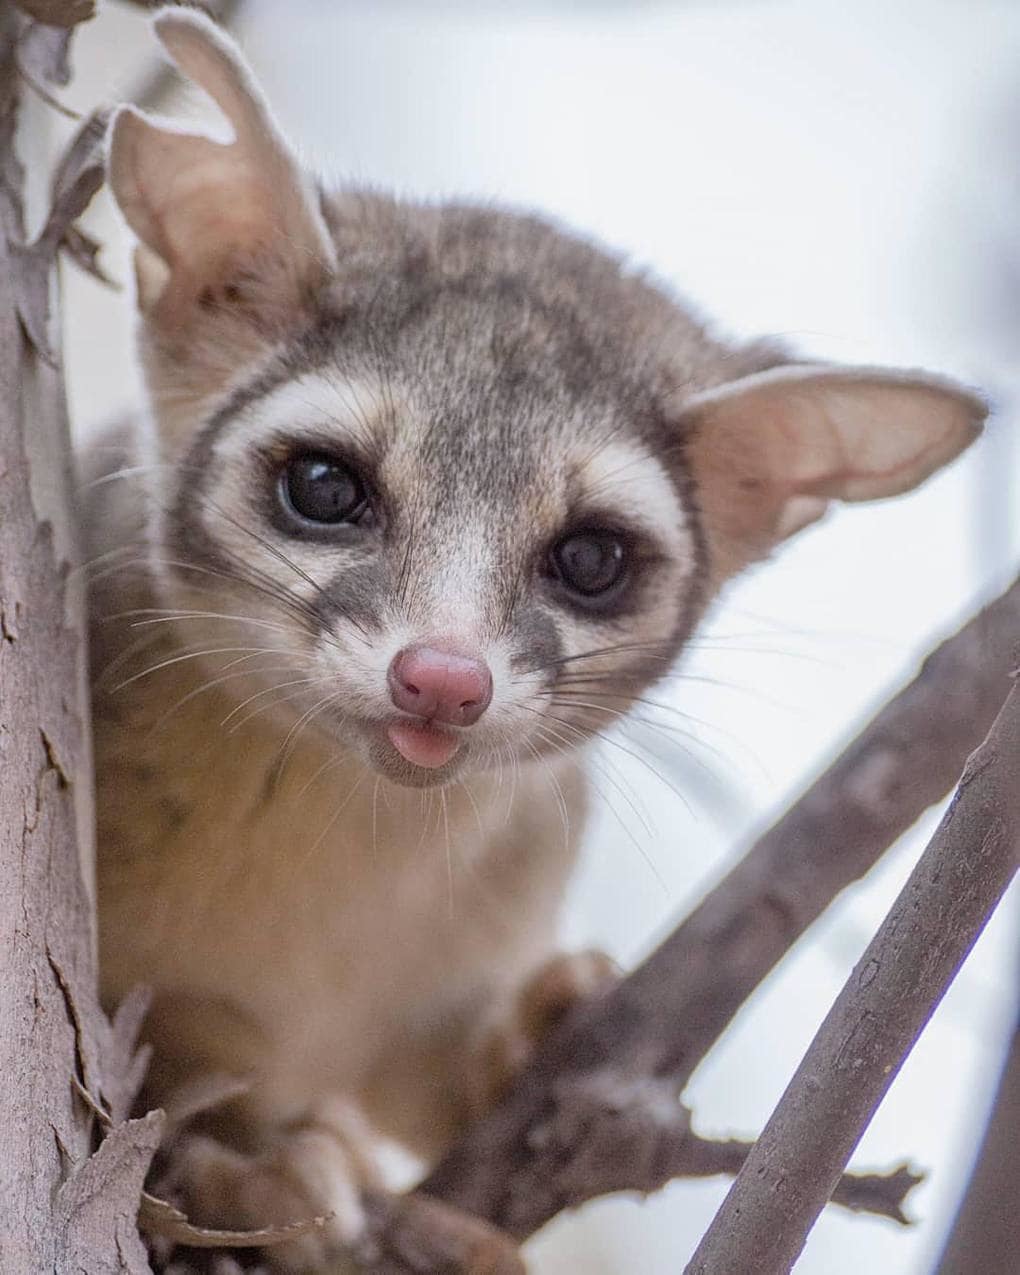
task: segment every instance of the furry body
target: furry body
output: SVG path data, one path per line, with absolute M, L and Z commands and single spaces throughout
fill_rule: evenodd
M 211 1071 L 246 1077 L 246 1095 L 205 1122 L 232 1147 L 199 1138 L 181 1146 L 181 1194 L 196 1220 L 231 1228 L 333 1212 L 324 1242 L 273 1251 L 281 1270 L 317 1270 L 359 1234 L 358 1185 L 372 1179 L 371 1142 L 378 1131 L 432 1157 L 487 1095 L 493 1033 L 519 1061 L 514 1005 L 552 951 L 555 919 L 585 819 L 584 747 L 665 672 L 723 580 L 820 515 L 830 499 L 862 500 L 907 490 L 954 456 L 975 436 L 984 406 L 960 387 L 920 374 L 793 366 L 777 346 L 718 342 L 679 303 L 602 251 L 537 218 L 489 209 L 421 206 L 349 191 L 325 195 L 295 163 L 235 48 L 200 15 L 167 10 L 156 30 L 183 70 L 214 96 L 235 129 L 230 144 L 189 135 L 124 109 L 112 127 L 110 184 L 135 234 L 147 410 L 88 457 L 92 554 L 101 563 L 92 597 L 102 980 L 111 1007 L 138 981 L 155 989 L 147 1035 L 156 1048 L 145 1099 L 156 1104 Z M 453 693 L 465 668 L 488 686 L 484 702 Z M 578 993 L 591 985 L 592 965 L 574 966 Z M 423 692 L 402 670 L 413 665 L 433 681 Z
M 468 1060 L 479 1012 L 504 1004 L 551 952 L 556 915 L 585 820 L 582 754 L 495 755 L 491 768 L 442 793 L 424 794 L 381 780 L 314 725 L 302 731 L 281 775 L 277 774 L 295 715 L 263 710 L 239 728 L 238 702 L 260 691 L 258 659 L 238 666 L 232 650 L 206 663 L 183 657 L 196 646 L 241 648 L 261 639 L 258 626 L 194 617 L 163 624 L 159 561 L 144 562 L 152 512 L 151 444 L 138 424 L 99 443 L 90 519 L 92 556 L 114 555 L 93 592 L 93 666 L 100 678 L 95 698 L 104 987 L 113 1004 L 137 982 L 154 985 L 163 1002 L 150 1090 L 200 1069 L 258 1074 L 251 1101 L 271 1124 L 293 1119 L 318 1096 L 337 1091 L 364 1096 L 379 1127 L 433 1154 L 462 1116 L 453 1079 Z M 372 347 L 413 347 L 393 362 L 415 369 L 407 383 L 387 386 L 404 401 L 421 392 L 418 419 L 445 417 L 430 457 L 415 438 L 415 462 L 399 457 L 399 476 L 436 501 L 424 514 L 422 579 L 443 550 L 457 566 L 457 544 L 492 542 L 488 576 L 474 591 L 498 617 L 516 566 L 513 545 L 537 539 L 568 443 L 583 461 L 599 448 L 598 416 L 662 452 L 652 384 L 643 381 L 641 328 L 629 353 L 605 318 L 609 291 L 672 330 L 669 364 L 654 370 L 698 390 L 775 361 L 770 348 L 725 349 L 645 282 L 622 274 L 616 262 L 536 219 L 479 210 L 402 209 L 384 198 L 343 196 L 329 217 L 338 240 L 358 243 L 371 345 L 353 349 L 347 385 L 372 367 Z M 625 689 L 570 726 L 610 723 L 635 685 L 666 669 L 708 591 L 692 551 L 687 606 L 679 588 L 665 598 L 667 623 L 624 635 L 639 646 L 598 662 L 601 679 L 621 678 Z M 338 318 L 326 296 L 315 328 L 219 399 L 238 411 L 338 358 L 333 326 L 359 332 L 350 277 L 336 285 Z M 251 597 L 225 607 L 212 571 L 228 571 L 189 522 L 195 490 L 188 485 L 179 509 L 156 502 L 171 530 L 166 556 L 198 567 L 192 610 L 246 611 Z M 452 311 L 424 330 L 442 337 L 431 348 L 405 316 L 430 304 Z M 207 467 L 209 443 L 199 438 L 185 464 Z M 690 479 L 679 462 L 670 475 L 679 505 Z M 374 281 L 396 274 L 394 294 L 385 308 Z M 369 620 L 387 601 L 357 599 Z M 482 403 L 488 413 L 483 432 L 470 426 Z M 223 667 L 227 682 L 200 691 Z M 513 486 L 499 474 L 500 463 L 513 467 Z M 210 352 L 227 348 L 209 332 Z M 168 667 L 129 680 L 166 660 Z
M 116 611 L 160 605 L 143 573 L 135 570 L 129 593 L 119 571 L 94 590 L 93 664 L 97 671 L 113 667 L 94 695 L 101 911 L 101 957 L 105 996 L 113 1006 L 139 981 L 152 986 L 157 997 L 149 1031 L 156 1048 L 147 1096 L 156 1103 L 192 1074 L 223 1072 L 255 1077 L 250 1099 L 257 1124 L 270 1128 L 295 1120 L 324 1096 L 356 1093 L 379 1129 L 431 1156 L 445 1142 L 465 1111 L 466 1067 L 480 1016 L 509 997 L 550 951 L 555 916 L 583 822 L 584 797 L 580 769 L 574 757 L 515 773 L 510 763 L 440 797 L 382 781 L 320 733 L 306 731 L 279 776 L 280 751 L 291 723 L 258 716 L 231 735 L 221 722 L 238 704 L 237 684 L 252 694 L 251 678 L 200 693 L 166 717 L 175 704 L 215 676 L 187 659 L 113 692 L 109 686 L 149 666 L 181 655 L 193 633 L 169 633 L 163 624 L 131 661 L 114 664 L 123 649 L 137 643 L 138 631 L 105 618 Z M 571 823 L 567 833 L 558 803 L 561 794 Z

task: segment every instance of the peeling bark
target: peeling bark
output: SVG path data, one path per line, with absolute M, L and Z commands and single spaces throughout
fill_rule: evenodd
M 3 946 L 3 977 L 0 981 L 0 1087 L 0 1269 L 6 1272 L 106 1275 L 143 1275 L 150 1269 L 134 1223 L 142 1179 L 160 1135 L 161 1116 L 117 1124 L 138 1073 L 131 1021 L 111 1030 L 98 1004 L 94 912 L 91 761 L 84 659 L 84 599 L 78 573 L 69 441 L 58 349 L 49 312 L 54 256 L 101 179 L 94 135 L 81 135 L 54 177 L 53 210 L 39 238 L 27 244 L 22 213 L 25 173 L 14 152 L 19 93 L 26 57 L 33 73 L 60 79 L 66 71 L 67 34 L 93 7 L 86 4 L 20 4 L 0 0 L 0 776 L 0 940 Z M 28 135 L 36 177 L 42 139 Z M 39 17 L 61 26 L 40 26 Z

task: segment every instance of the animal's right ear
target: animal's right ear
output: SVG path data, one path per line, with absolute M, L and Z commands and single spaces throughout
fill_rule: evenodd
M 136 260 L 140 307 L 156 318 L 181 324 L 194 304 L 238 311 L 270 329 L 286 322 L 335 266 L 335 255 L 312 182 L 286 144 L 236 45 L 202 13 L 177 8 L 162 11 L 154 20 L 155 32 L 180 70 L 213 98 L 231 124 L 234 139 L 226 144 L 183 131 L 124 106 L 114 115 L 109 143 L 109 178 L 114 197 L 141 243 Z
M 911 490 L 965 449 L 978 435 L 988 409 L 981 397 L 948 379 L 923 373 L 890 369 L 787 365 L 751 375 L 688 398 L 678 417 L 717 583 L 770 552 L 777 544 L 823 515 L 829 501 L 865 501 L 889 497 Z

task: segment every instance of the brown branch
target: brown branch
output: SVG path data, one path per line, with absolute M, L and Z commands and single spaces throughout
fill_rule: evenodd
M 358 1251 L 359 1268 L 381 1275 L 434 1275 L 438 1272 L 465 1272 L 469 1275 L 523 1275 L 525 1269 L 515 1248 L 497 1231 L 417 1192 L 402 1198 L 374 1192 L 366 1196 L 367 1232 Z M 903 1210 L 905 1199 L 922 1178 L 903 1165 L 888 1174 L 842 1175 L 832 1201 L 852 1211 L 867 1211 L 905 1225 L 909 1224 Z M 753 1148 L 753 1144 L 736 1140 L 716 1141 L 700 1138 L 685 1129 L 679 1131 L 671 1164 L 662 1163 L 666 1181 L 672 1176 L 701 1177 L 737 1174 Z M 657 1180 L 647 1185 L 649 1191 L 663 1184 Z M 610 1184 L 607 1189 L 621 1189 L 618 1184 Z
M 754 1271 L 759 1275 L 788 1275 L 864 1129 L 1020 865 L 1020 684 L 1015 685 L 985 742 L 968 761 L 954 799 L 909 880 L 833 1006 L 687 1268 L 685 1275 L 730 1275 L 734 1271 Z
M 590 1139 L 590 1092 L 619 1093 L 655 1077 L 675 1096 L 756 986 L 844 887 L 865 873 L 917 818 L 952 787 L 969 752 L 979 744 L 1001 704 L 1020 629 L 1020 581 L 929 656 L 916 679 L 883 708 L 864 731 L 639 969 L 600 1000 L 580 1008 L 544 1043 L 503 1101 L 469 1130 L 420 1187 L 423 1192 L 473 1214 L 523 1240 L 563 1208 L 579 1204 L 601 1191 L 597 1173 L 587 1188 L 580 1180 L 593 1158 L 585 1153 L 584 1139 Z M 611 1153 L 619 1185 L 639 1186 L 658 1153 L 654 1122 L 644 1122 L 645 1138 L 634 1137 Z M 557 1189 L 572 1161 L 578 1166 L 569 1196 Z M 588 1122 L 576 1119 L 575 1105 L 589 1110 Z
M 831 1202 L 853 1212 L 864 1212 L 888 1218 L 904 1226 L 911 1224 L 903 1208 L 910 1192 L 923 1181 L 923 1176 L 903 1163 L 887 1173 L 843 1173 L 832 1194 Z M 754 1143 L 741 1140 L 718 1141 L 700 1138 L 692 1135 L 672 1177 L 737 1176 L 754 1148 Z

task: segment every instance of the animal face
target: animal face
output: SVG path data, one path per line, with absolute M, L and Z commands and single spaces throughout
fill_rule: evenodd
M 377 286 L 360 301 L 355 281 L 339 279 L 320 299 L 318 318 L 225 399 L 189 436 L 171 465 L 173 491 L 157 530 L 164 550 L 162 586 L 171 605 L 201 611 L 211 572 L 232 603 L 220 611 L 261 621 L 278 685 L 306 679 L 287 700 L 290 716 L 313 713 L 316 726 L 357 747 L 384 775 L 407 784 L 441 783 L 468 768 L 574 747 L 620 714 L 651 678 L 664 671 L 692 624 L 706 593 L 704 556 L 680 449 L 662 446 L 673 427 L 657 418 L 647 388 L 615 369 L 575 331 L 566 343 L 559 331 L 573 316 L 483 270 L 455 281 L 418 259 L 412 278 L 393 276 L 385 304 Z
M 383 776 L 408 785 L 443 783 L 468 770 L 577 746 L 616 717 L 668 665 L 721 581 L 821 514 L 829 498 L 864 499 L 904 491 L 954 455 L 974 436 L 984 408 L 973 396 L 941 380 L 897 373 L 791 366 L 785 352 L 763 344 L 738 348 L 713 341 L 682 307 L 607 254 L 536 218 L 486 209 L 418 206 L 349 191 L 325 196 L 294 161 L 235 48 L 200 14 L 170 10 L 156 19 L 158 34 L 184 71 L 209 91 L 232 122 L 231 144 L 180 133 L 125 108 L 114 121 L 109 165 L 113 190 L 138 239 L 141 347 L 152 407 L 154 561 L 167 604 L 208 622 L 258 629 L 266 683 L 259 691 L 296 729 L 315 728 L 358 750 Z

